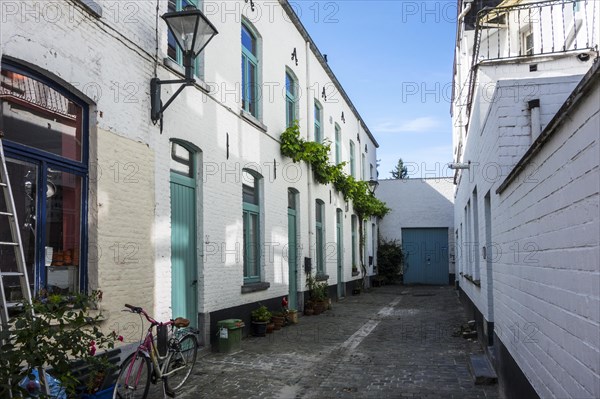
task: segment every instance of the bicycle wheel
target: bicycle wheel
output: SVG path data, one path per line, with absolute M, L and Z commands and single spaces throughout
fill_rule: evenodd
M 151 370 L 150 359 L 136 352 L 127 357 L 122 364 L 119 373 L 113 392 L 112 399 L 125 399 L 146 398 L 149 390 Z
M 190 375 L 195 364 L 197 356 L 198 344 L 195 335 L 191 334 L 187 334 L 175 342 L 173 348 L 173 352 L 166 367 L 166 374 L 169 376 L 165 378 L 165 383 L 169 389 L 174 391 L 178 389 L 183 385 Z M 171 376 L 167 374 L 172 371 L 174 372 Z

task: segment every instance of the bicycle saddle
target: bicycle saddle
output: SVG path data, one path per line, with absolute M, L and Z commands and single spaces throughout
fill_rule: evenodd
M 180 317 L 179 317 L 174 320 L 174 326 L 180 328 L 189 326 L 190 322 L 188 319 Z

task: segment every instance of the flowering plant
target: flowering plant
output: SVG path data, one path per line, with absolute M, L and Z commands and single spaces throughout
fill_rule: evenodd
M 18 383 L 35 369 L 41 367 L 52 369 L 52 374 L 66 390 L 67 397 L 75 397 L 75 387 L 82 385 L 72 373 L 72 363 L 75 358 L 93 364 L 99 361 L 93 357 L 98 349 L 112 349 L 116 340 L 123 340 L 116 333 L 104 334 L 98 326 L 98 317 L 91 317 L 81 308 L 75 309 L 66 301 L 51 295 L 35 301 L 32 305 L 24 304 L 22 311 L 11 320 L 11 329 L 0 331 L 0 339 L 3 343 L 0 359 L 0 397 L 10 397 L 10 391 L 13 397 L 20 396 L 23 392 Z

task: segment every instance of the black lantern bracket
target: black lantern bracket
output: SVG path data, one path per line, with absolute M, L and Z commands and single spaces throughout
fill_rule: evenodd
M 185 70 L 184 79 L 168 80 L 161 80 L 157 77 L 152 78 L 150 82 L 151 110 L 151 120 L 155 124 L 162 119 L 163 112 L 167 109 L 184 88 L 195 84 L 194 71 L 194 61 L 199 54 L 218 32 L 214 26 L 201 11 L 192 6 L 186 8 L 182 11 L 168 12 L 161 17 L 166 23 L 170 32 L 173 36 L 177 45 L 182 50 L 183 66 Z M 163 105 L 161 99 L 161 86 L 171 84 L 179 84 L 181 85 Z

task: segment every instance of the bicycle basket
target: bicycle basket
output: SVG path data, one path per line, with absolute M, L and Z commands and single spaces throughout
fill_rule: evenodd
M 157 326 L 157 349 L 160 356 L 166 356 L 168 349 L 168 326 L 166 325 L 161 325 Z

